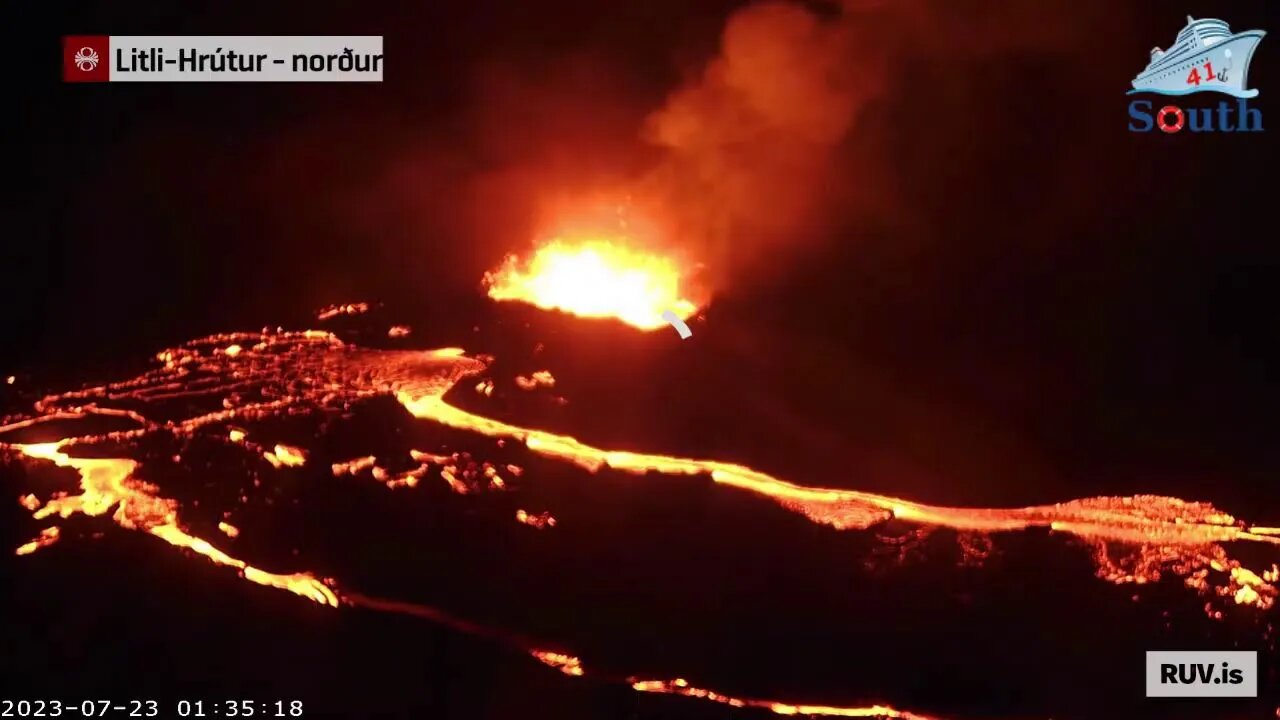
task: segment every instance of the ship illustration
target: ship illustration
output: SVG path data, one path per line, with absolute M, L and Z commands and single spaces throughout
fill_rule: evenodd
M 1246 89 L 1248 68 L 1255 50 L 1266 32 L 1260 30 L 1250 30 L 1233 34 L 1225 21 L 1209 18 L 1195 19 L 1188 15 L 1186 27 L 1179 32 L 1174 44 L 1167 50 L 1156 47 L 1150 50 L 1150 64 L 1131 82 L 1133 89 L 1128 93 L 1147 92 L 1169 95 L 1183 95 L 1198 92 L 1215 91 L 1243 98 L 1257 97 L 1258 89 Z

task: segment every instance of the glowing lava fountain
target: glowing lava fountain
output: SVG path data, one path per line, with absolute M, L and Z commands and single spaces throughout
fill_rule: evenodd
M 485 276 L 489 297 L 501 301 L 521 301 L 545 309 L 557 310 L 585 317 L 600 318 L 610 317 L 646 331 L 668 326 L 661 314 L 668 309 L 683 320 L 694 314 L 699 305 L 685 297 L 687 280 L 673 259 L 631 248 L 622 237 L 597 237 L 580 241 L 557 238 L 540 247 L 524 262 L 514 255 L 507 256 L 503 265 Z

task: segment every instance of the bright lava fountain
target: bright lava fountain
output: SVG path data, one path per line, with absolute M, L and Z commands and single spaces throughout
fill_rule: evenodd
M 585 317 L 600 318 L 611 317 L 645 331 L 668 326 L 662 312 L 669 310 L 682 320 L 691 317 L 698 305 L 681 295 L 687 280 L 672 259 L 630 248 L 625 238 L 597 237 L 583 240 L 554 239 L 536 250 L 530 259 L 522 263 L 516 255 L 509 255 L 499 269 L 486 274 L 485 280 L 490 298 L 501 301 L 522 301 L 544 309 L 557 310 Z

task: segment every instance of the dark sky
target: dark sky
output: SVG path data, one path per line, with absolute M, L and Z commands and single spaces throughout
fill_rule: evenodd
M 0 275 L 6 306 L 0 371 L 72 375 L 104 358 L 142 357 L 167 343 L 218 330 L 298 323 L 323 303 L 370 298 L 428 318 L 475 301 L 481 272 L 527 242 L 530 202 L 510 188 L 625 177 L 652 162 L 655 151 L 638 140 L 642 120 L 711 57 L 733 2 L 490 2 L 475 3 L 310 3 L 305 10 L 196 3 L 150 8 L 93 2 L 50 18 L 6 9 L 22 45 L 18 101 L 9 106 L 19 190 L 11 195 Z M 813 347 L 815 383 L 827 383 L 855 364 L 1031 437 L 1061 457 L 1080 451 L 1105 457 L 1114 446 L 1173 444 L 1199 458 L 1245 454 L 1256 468 L 1279 468 L 1280 348 L 1274 313 L 1280 306 L 1280 258 L 1272 177 L 1276 47 L 1264 39 L 1250 74 L 1268 131 L 1253 135 L 1175 136 L 1128 133 L 1125 89 L 1152 45 L 1169 45 L 1187 15 L 1223 17 L 1236 29 L 1275 27 L 1274 2 L 1073 3 L 921 3 L 911 40 L 893 39 L 884 92 L 863 108 L 847 141 L 832 152 L 849 166 L 848 211 L 827 219 L 820 237 L 746 266 L 718 297 L 725 322 L 753 323 L 760 347 Z M 387 81 L 380 84 L 199 84 L 68 86 L 58 82 L 61 34 L 385 34 Z

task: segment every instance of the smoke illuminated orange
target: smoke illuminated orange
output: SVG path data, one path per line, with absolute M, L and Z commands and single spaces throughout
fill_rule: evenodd
M 499 269 L 486 274 L 485 280 L 490 298 L 502 301 L 521 301 L 541 308 L 557 310 L 585 317 L 614 318 L 640 329 L 649 330 L 667 326 L 661 314 L 667 309 L 686 320 L 697 310 L 697 305 L 685 297 L 687 278 L 673 259 L 631 248 L 625 238 L 596 237 L 580 240 L 555 239 L 539 248 L 525 262 L 510 254 Z

